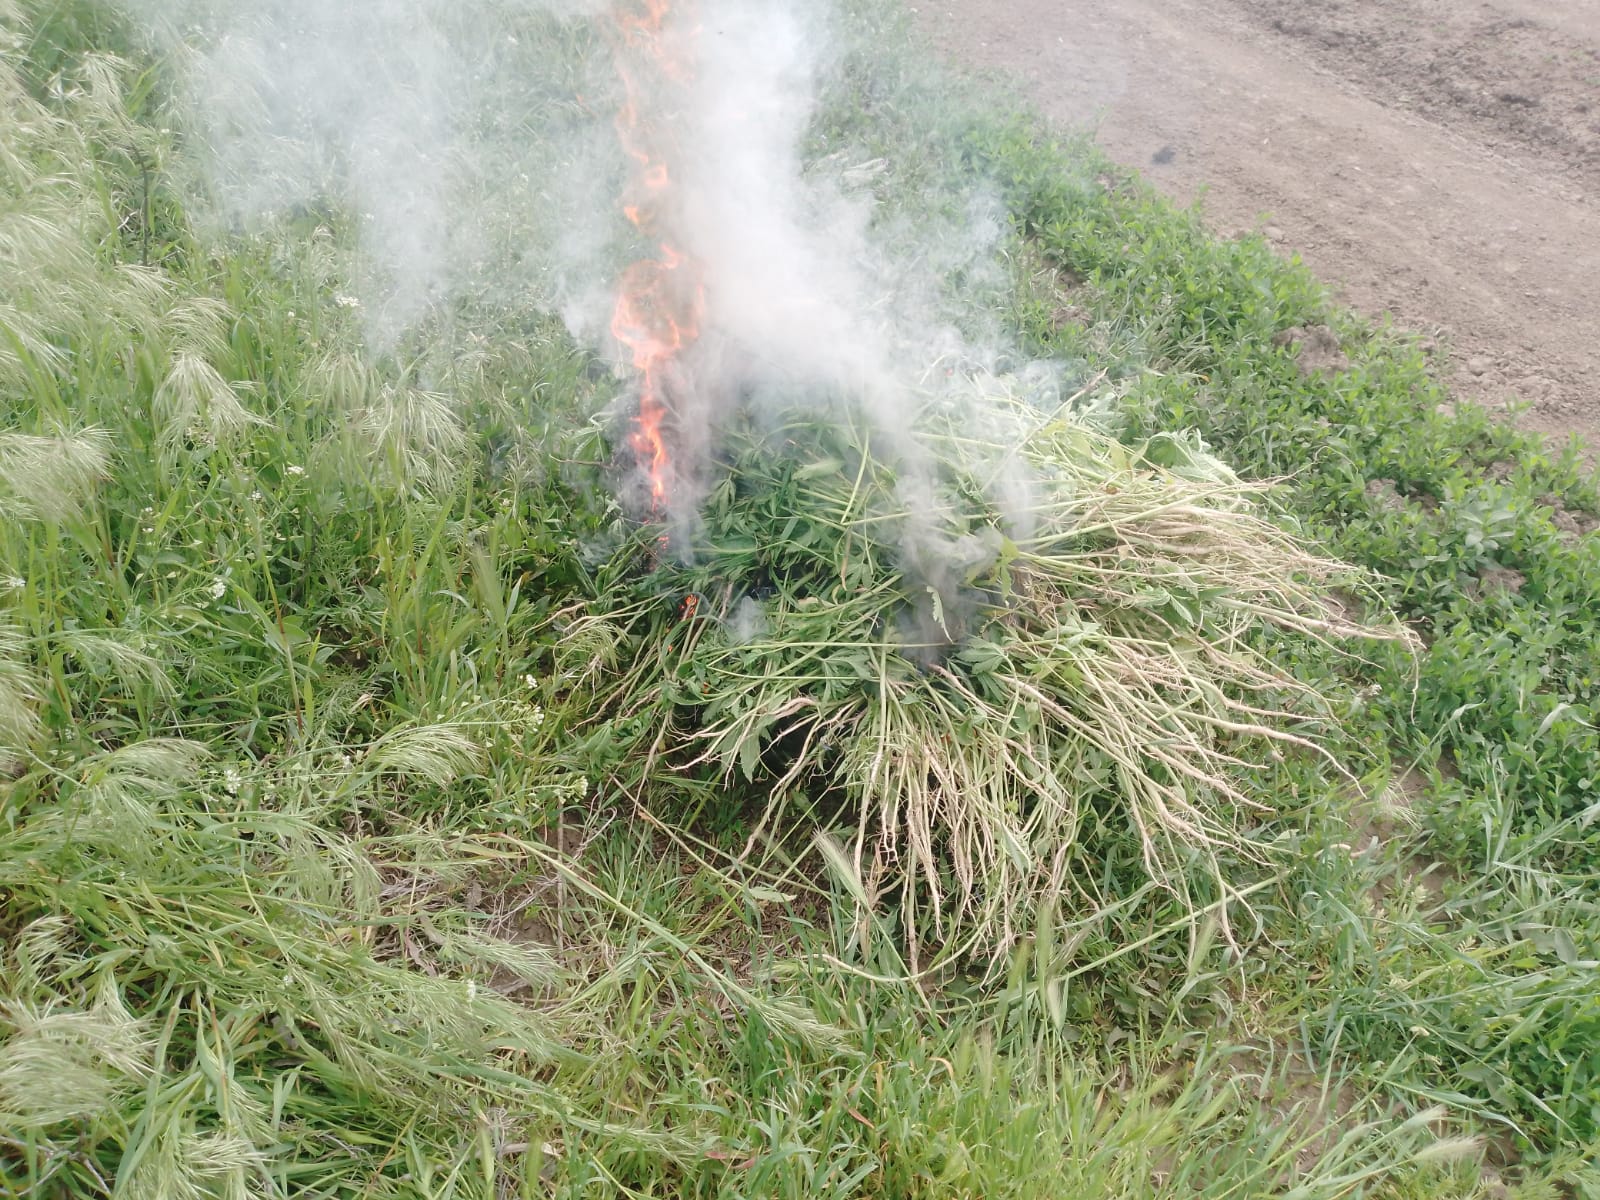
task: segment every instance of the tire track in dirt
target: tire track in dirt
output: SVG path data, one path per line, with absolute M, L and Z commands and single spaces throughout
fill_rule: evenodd
M 1354 308 L 1430 335 L 1440 347 L 1439 369 L 1458 394 L 1492 405 L 1525 402 L 1520 424 L 1558 439 L 1576 434 L 1600 444 L 1600 0 L 1488 0 L 1211 0 L 937 0 L 914 6 L 922 26 L 958 65 L 1009 75 L 1056 121 L 1094 126 L 1101 144 L 1182 202 L 1202 195 L 1210 224 L 1225 236 L 1258 227 L 1286 253 L 1297 253 Z

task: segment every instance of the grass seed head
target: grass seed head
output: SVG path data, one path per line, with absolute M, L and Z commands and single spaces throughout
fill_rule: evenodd
M 109 436 L 102 430 L 89 429 L 55 436 L 35 436 L 18 433 L 0 433 L 0 513 L 16 520 L 41 520 L 57 524 L 78 516 L 85 509 L 98 483 L 106 476 L 111 453 Z
M 153 1041 L 147 1023 L 133 1018 L 115 987 L 106 981 L 89 1010 L 73 1011 L 0 995 L 0 1091 L 0 1115 L 9 1127 L 47 1127 L 97 1117 L 150 1075 Z

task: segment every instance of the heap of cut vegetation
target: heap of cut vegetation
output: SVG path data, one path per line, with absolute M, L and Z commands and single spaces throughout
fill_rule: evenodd
M 721 478 L 700 507 L 693 535 L 644 577 L 623 575 L 567 632 L 577 655 L 597 645 L 620 645 L 616 668 L 598 681 L 596 710 L 638 742 L 639 759 L 662 774 L 704 773 L 761 786 L 767 808 L 761 828 L 797 800 L 847 812 L 852 867 L 869 897 L 897 900 L 913 942 L 932 933 L 970 949 L 1010 945 L 1040 910 L 1067 891 L 1074 847 L 1091 806 L 1120 805 L 1153 876 L 1176 887 L 1198 860 L 1217 878 L 1219 852 L 1248 852 L 1252 811 L 1240 778 L 1266 755 L 1314 752 L 1318 700 L 1263 657 L 1259 633 L 1268 627 L 1334 641 L 1374 633 L 1328 610 L 1324 589 L 1348 570 L 1307 550 L 1260 509 L 1258 494 L 1190 438 L 1163 435 L 1129 448 L 1065 409 L 1044 412 L 991 380 L 968 398 L 927 400 L 910 443 L 883 433 L 844 406 L 744 417 L 722 435 Z

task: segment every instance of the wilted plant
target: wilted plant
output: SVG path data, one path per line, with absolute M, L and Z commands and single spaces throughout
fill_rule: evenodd
M 930 402 L 920 417 L 916 458 L 879 449 L 884 438 L 847 412 L 791 410 L 770 421 L 747 419 L 728 432 L 721 456 L 726 471 L 701 508 L 696 534 L 644 578 L 604 595 L 566 635 L 586 645 L 591 626 L 625 625 L 633 635 L 626 664 L 598 685 L 609 718 L 632 730 L 658 773 L 709 770 L 771 788 L 768 820 L 798 797 L 841 796 L 854 827 L 853 864 L 873 896 L 897 896 L 912 933 L 992 948 L 1015 941 L 1041 907 L 1067 893 L 1075 845 L 1088 808 L 1114 800 L 1137 835 L 1151 876 L 1179 888 L 1196 856 L 1216 873 L 1219 852 L 1250 853 L 1249 818 L 1259 807 L 1240 781 L 1265 754 L 1320 753 L 1310 730 L 1318 699 L 1274 667 L 1261 651 L 1260 632 L 1271 627 L 1321 639 L 1400 635 L 1359 626 L 1329 610 L 1320 589 L 1348 571 L 1307 551 L 1254 502 L 1263 489 L 1242 483 L 1191 439 L 1163 436 L 1129 449 L 1066 413 L 1045 413 L 998 390 L 974 404 Z

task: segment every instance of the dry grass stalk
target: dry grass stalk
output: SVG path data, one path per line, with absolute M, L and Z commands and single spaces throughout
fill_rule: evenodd
M 1243 483 L 1195 443 L 1170 436 L 1130 449 L 1074 420 L 991 394 L 980 406 L 929 403 L 913 456 L 875 454 L 871 430 L 847 413 L 794 413 L 727 432 L 727 474 L 704 503 L 687 565 L 661 564 L 638 592 L 607 594 L 566 636 L 577 647 L 630 630 L 622 666 L 592 683 L 608 718 L 638 730 L 639 753 L 663 774 L 707 769 L 769 790 L 768 822 L 798 797 L 845 796 L 854 820 L 853 867 L 873 896 L 898 896 L 909 926 L 968 947 L 1003 947 L 1023 935 L 1041 906 L 1065 895 L 1086 805 L 1111 796 L 1124 806 L 1152 877 L 1174 885 L 1197 855 L 1220 880 L 1219 854 L 1253 852 L 1248 826 L 1260 810 L 1243 778 L 1275 755 L 1321 752 L 1314 733 L 1320 701 L 1263 657 L 1258 635 L 1269 627 L 1323 640 L 1402 635 L 1330 615 L 1322 591 L 1351 572 L 1314 554 L 1260 511 L 1260 487 Z

